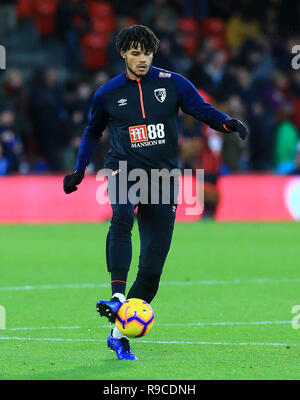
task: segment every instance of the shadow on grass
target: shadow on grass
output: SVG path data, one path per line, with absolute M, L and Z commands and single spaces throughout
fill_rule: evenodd
M 44 371 L 39 373 L 37 369 L 27 372 L 29 373 L 1 377 L 6 380 L 124 380 L 137 379 L 136 377 L 137 371 L 139 371 L 142 363 L 139 361 L 128 361 L 130 362 L 121 361 L 116 358 L 108 359 L 99 360 L 99 366 L 84 366 L 68 369 L 67 368 L 63 369 L 52 366 L 53 370 Z M 146 379 L 144 377 L 140 379 Z

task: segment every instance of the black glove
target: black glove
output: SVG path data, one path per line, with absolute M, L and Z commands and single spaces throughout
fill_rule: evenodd
M 64 190 L 66 194 L 69 194 L 77 190 L 77 188 L 76 186 L 80 184 L 84 177 L 84 171 L 79 170 L 75 170 L 72 174 L 65 176 L 63 180 L 63 184 Z
M 247 129 L 243 123 L 239 120 L 235 119 L 227 119 L 225 122 L 225 128 L 226 128 L 231 131 L 238 132 L 241 139 L 245 140 L 247 137 L 249 133 Z

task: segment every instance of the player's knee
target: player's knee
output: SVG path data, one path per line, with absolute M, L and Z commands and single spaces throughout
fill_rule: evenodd
M 111 221 L 111 226 L 113 227 L 117 226 L 122 230 L 131 231 L 134 221 L 134 215 L 133 210 L 132 210 L 127 207 L 118 207 L 113 211 L 113 215 Z

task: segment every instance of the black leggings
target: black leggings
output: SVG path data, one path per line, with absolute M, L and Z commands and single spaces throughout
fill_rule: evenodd
M 129 270 L 131 262 L 132 254 L 131 233 L 134 221 L 134 210 L 138 206 L 137 216 L 140 239 L 140 253 L 137 278 L 128 293 L 127 298 L 140 298 L 148 302 L 152 301 L 158 289 L 160 278 L 167 255 L 170 247 L 174 226 L 176 210 L 176 205 L 172 204 L 141 204 L 135 205 L 128 202 L 127 204 L 112 204 L 113 214 L 107 238 L 106 247 L 106 254 L 108 271 L 111 272 L 115 269 L 121 270 L 127 274 Z

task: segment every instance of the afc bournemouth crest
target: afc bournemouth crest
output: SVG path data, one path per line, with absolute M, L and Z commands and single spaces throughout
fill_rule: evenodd
M 159 102 L 163 103 L 166 98 L 166 89 L 164 88 L 159 88 L 154 90 L 154 94 L 156 98 Z

